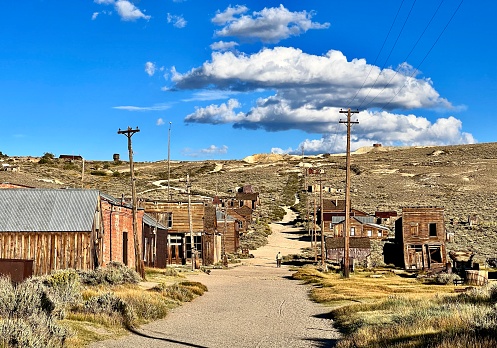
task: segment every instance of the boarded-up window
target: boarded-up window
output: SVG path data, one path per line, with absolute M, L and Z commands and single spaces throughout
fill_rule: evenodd
M 437 235 L 437 224 L 435 223 L 430 223 L 429 226 L 429 236 L 432 237 L 436 237 Z
M 410 228 L 410 232 L 411 236 L 413 236 L 417 237 L 418 235 L 418 226 L 416 225 L 411 225 Z

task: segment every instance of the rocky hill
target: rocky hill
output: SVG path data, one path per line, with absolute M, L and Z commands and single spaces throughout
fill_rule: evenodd
M 400 213 L 404 206 L 441 206 L 445 208 L 446 230 L 455 234 L 454 242 L 448 245 L 449 250 L 470 250 L 475 252 L 477 260 L 484 260 L 488 257 L 497 257 L 496 243 L 497 239 L 497 142 L 471 145 L 416 147 L 374 147 L 361 149 L 352 155 L 352 207 L 372 213 L 377 210 L 395 210 Z M 260 193 L 264 208 L 261 214 L 270 218 L 270 213 L 276 206 L 289 204 L 293 197 L 293 193 L 298 192 L 301 201 L 314 199 L 302 191 L 305 185 L 315 184 L 319 176 L 310 176 L 304 179 L 302 167 L 313 167 L 323 169 L 323 185 L 335 189 L 343 189 L 345 185 L 345 155 L 296 156 L 265 154 L 257 154 L 240 161 L 171 161 L 169 166 L 170 178 L 170 189 L 168 190 L 168 165 L 166 161 L 139 163 L 135 164 L 137 191 L 140 199 L 167 199 L 168 191 L 173 199 L 187 199 L 184 193 L 186 173 L 192 180 L 192 192 L 198 195 L 199 200 L 203 196 L 228 195 L 239 186 L 250 184 Z M 4 163 L 20 165 L 20 172 L 0 171 L 0 182 L 8 182 L 37 187 L 75 187 L 96 188 L 117 197 L 130 195 L 129 165 L 124 162 L 86 161 L 82 176 L 82 161 L 69 162 L 58 159 L 50 159 L 41 164 L 25 159 L 4 158 Z M 324 193 L 326 198 L 343 198 L 342 193 Z M 472 226 L 468 224 L 469 215 L 477 218 L 477 224 Z

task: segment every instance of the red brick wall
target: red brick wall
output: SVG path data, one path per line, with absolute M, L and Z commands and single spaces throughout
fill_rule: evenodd
M 127 232 L 127 266 L 134 269 L 135 260 L 133 230 L 132 209 L 127 207 L 113 205 L 103 199 L 101 202 L 102 212 L 102 217 L 104 229 L 103 244 L 103 266 L 112 261 L 116 261 L 124 263 L 123 256 L 123 232 Z M 144 211 L 138 209 L 137 216 L 137 238 L 140 245 L 140 250 L 142 250 L 141 242 L 142 240 L 142 222 Z

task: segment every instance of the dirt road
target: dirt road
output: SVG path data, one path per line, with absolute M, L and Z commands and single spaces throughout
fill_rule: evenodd
M 279 250 L 283 255 L 297 253 L 309 244 L 300 240 L 302 231 L 292 226 L 291 222 L 295 217 L 294 213 L 288 210 L 283 222 L 271 225 L 273 233 L 269 238 L 268 245 L 252 252 L 255 257 L 227 270 L 213 270 L 210 275 L 204 273 L 190 276 L 191 280 L 199 281 L 207 285 L 209 291 L 193 301 L 175 309 L 164 319 L 145 325 L 139 331 L 141 335 L 135 334 L 123 338 L 96 343 L 93 347 L 197 347 L 333 347 L 340 334 L 332 327 L 332 321 L 326 318 L 330 309 L 312 302 L 308 298 L 308 287 L 290 279 L 291 273 L 286 265 L 276 269 L 275 255 Z

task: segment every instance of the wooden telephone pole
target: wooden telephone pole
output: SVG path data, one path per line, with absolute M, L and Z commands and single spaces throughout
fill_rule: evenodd
M 189 174 L 187 174 L 186 183 L 187 192 L 188 198 L 188 211 L 189 231 L 190 235 L 191 253 L 192 270 L 195 270 L 196 252 L 194 241 L 193 228 L 192 218 L 191 205 L 191 184 Z
M 346 161 L 346 177 L 345 200 L 345 217 L 344 240 L 344 277 L 349 279 L 350 275 L 350 267 L 349 246 L 350 224 L 350 211 L 351 207 L 350 200 L 350 159 L 351 161 L 350 152 L 350 146 L 351 124 L 358 124 L 358 121 L 351 121 L 351 113 L 358 113 L 358 111 L 352 111 L 349 107 L 348 111 L 340 110 L 339 113 L 347 113 L 347 120 L 345 121 L 340 120 L 339 123 L 347 123 L 347 138 Z
M 131 137 L 136 133 L 140 131 L 138 128 L 134 129 L 128 126 L 129 127 L 125 130 L 118 129 L 118 134 L 123 134 L 127 136 L 128 140 L 128 147 L 130 167 L 131 184 L 132 192 L 132 215 L 133 233 L 134 243 L 135 265 L 135 269 L 140 275 L 145 280 L 145 273 L 143 260 L 141 254 L 141 244 L 138 239 L 137 216 L 137 202 L 135 180 L 134 170 L 133 155 Z

